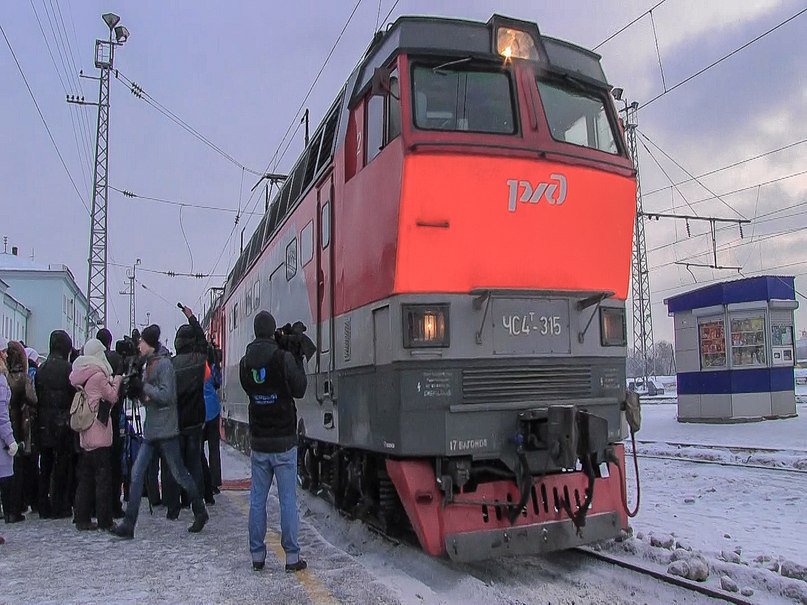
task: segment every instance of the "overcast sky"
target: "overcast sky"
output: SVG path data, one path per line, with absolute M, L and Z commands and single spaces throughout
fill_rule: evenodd
M 94 39 L 107 35 L 101 12 L 116 11 L 132 34 L 128 43 L 116 52 L 115 66 L 165 107 L 201 132 L 240 164 L 261 171 L 270 161 L 311 83 L 354 6 L 354 0 L 275 2 L 256 0 L 165 2 L 161 0 L 18 0 L 0 5 L 0 19 L 73 177 L 89 207 L 95 108 L 66 105 L 65 92 L 82 94 L 73 66 L 95 76 Z M 802 15 L 710 70 L 650 104 L 639 113 L 640 131 L 695 176 L 807 138 L 806 15 Z M 704 177 L 703 182 L 715 194 L 747 189 L 695 204 L 713 195 L 694 181 L 672 190 L 668 179 L 643 147 L 639 149 L 646 211 L 674 210 L 705 215 L 759 218 L 745 228 L 742 241 L 735 227 L 717 233 L 721 265 L 741 265 L 746 276 L 762 270 L 797 276 L 797 288 L 807 294 L 807 252 L 805 242 L 807 175 L 757 185 L 806 170 L 807 143 Z M 0 234 L 40 263 L 66 263 L 86 288 L 89 219 L 58 158 L 4 41 L 0 41 Z M 257 178 L 208 148 L 113 79 L 111 91 L 110 185 L 142 195 L 233 209 L 253 206 L 250 190 Z M 179 207 L 124 197 L 111 189 L 109 204 L 109 254 L 113 262 L 127 266 L 139 257 L 145 270 L 210 273 L 233 227 L 234 213 L 186 208 Z M 765 0 L 666 0 L 653 13 L 667 89 L 803 9 L 805 2 Z M 389 20 L 403 14 L 435 14 L 486 21 L 494 12 L 538 22 L 541 32 L 592 48 L 659 0 L 455 1 L 400 0 Z M 656 339 L 672 339 L 672 324 L 662 300 L 699 282 L 738 275 L 727 271 L 675 266 L 676 259 L 710 263 L 708 227 L 694 222 L 688 239 L 684 223 L 655 221 L 646 225 Z M 175 300 L 200 308 L 205 286 L 220 285 L 237 254 L 241 227 L 248 239 L 259 217 L 243 216 L 210 281 L 170 277 L 140 270 L 138 293 L 138 322 L 159 322 L 167 335 L 182 323 Z M 599 49 L 609 80 L 642 104 L 664 91 L 650 19 L 646 16 Z M 378 0 L 363 0 L 308 101 L 314 129 L 369 42 L 379 15 Z M 108 323 L 116 337 L 128 329 L 128 298 L 117 294 L 124 286 L 125 267 L 110 266 Z M 650 147 L 663 168 L 676 183 L 689 177 L 658 150 Z M 290 168 L 302 147 L 301 131 L 276 169 L 281 172 Z M 86 99 L 97 100 L 97 82 L 80 80 Z M 807 306 L 802 298 L 796 328 L 807 329 Z M 387 15 L 395 0 L 382 0 L 379 14 Z M 772 211 L 804 203 L 775 215 Z

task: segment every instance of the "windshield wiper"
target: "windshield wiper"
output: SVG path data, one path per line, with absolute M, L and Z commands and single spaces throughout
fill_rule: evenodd
M 442 71 L 444 68 L 455 65 L 468 62 L 472 60 L 472 57 L 469 56 L 461 59 L 453 60 L 437 66 L 432 69 L 433 73 L 439 73 L 444 74 L 447 72 Z

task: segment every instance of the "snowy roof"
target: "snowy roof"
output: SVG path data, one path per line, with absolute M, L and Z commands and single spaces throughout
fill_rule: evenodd
M 753 301 L 788 300 L 795 300 L 795 291 L 794 276 L 776 276 L 768 275 L 734 280 L 717 283 L 671 297 L 664 300 L 669 312 L 673 313 L 714 306 Z
M 35 271 L 44 271 L 53 270 L 47 265 L 37 263 L 28 258 L 6 253 L 0 253 L 0 270 L 12 270 Z

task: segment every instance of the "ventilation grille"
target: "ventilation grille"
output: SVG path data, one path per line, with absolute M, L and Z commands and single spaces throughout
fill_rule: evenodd
M 489 403 L 546 400 L 555 400 L 565 398 L 583 398 L 592 396 L 591 368 L 587 366 L 557 365 L 519 366 L 463 370 L 462 383 L 463 403 Z

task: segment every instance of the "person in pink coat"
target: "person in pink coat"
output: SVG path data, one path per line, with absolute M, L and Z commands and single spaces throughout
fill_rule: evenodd
M 111 407 L 117 402 L 121 377 L 112 378 L 113 371 L 105 355 L 105 347 L 98 339 L 91 339 L 84 345 L 83 354 L 74 361 L 70 381 L 74 387 L 84 389 L 90 409 L 96 414 L 93 424 L 87 430 L 80 432 L 80 443 L 82 451 L 75 505 L 75 514 L 76 526 L 78 530 L 108 529 L 112 527 L 112 512 L 110 507 L 111 467 L 112 423 L 110 417 Z M 92 508 L 96 509 L 97 525 L 91 521 Z

